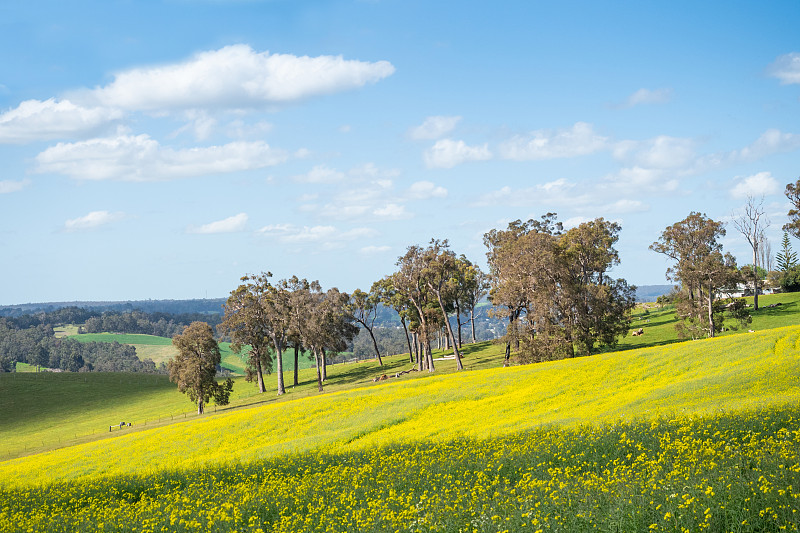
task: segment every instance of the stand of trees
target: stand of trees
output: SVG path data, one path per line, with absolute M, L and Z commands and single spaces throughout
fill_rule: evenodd
M 9 372 L 13 371 L 17 362 L 22 362 L 41 368 L 55 369 L 63 371 L 142 372 L 153 373 L 158 371 L 153 361 L 148 359 L 143 361 L 139 361 L 134 347 L 117 343 L 92 342 L 85 343 L 69 338 L 56 338 L 50 325 L 21 329 L 9 326 L 5 319 L 0 319 L 0 371 Z
M 344 351 L 359 331 L 353 324 L 354 318 L 348 305 L 349 296 L 334 288 L 322 294 L 319 283 L 293 277 L 273 284 L 270 280 L 272 273 L 264 272 L 258 275 L 247 275 L 241 278 L 242 284 L 232 292 L 224 307 L 224 316 L 218 330 L 232 338 L 232 348 L 238 353 L 246 347 L 248 351 L 247 370 L 247 380 L 258 382 L 259 392 L 266 392 L 262 374 L 272 372 L 273 361 L 271 352 L 275 354 L 276 371 L 278 379 L 278 396 L 285 393 L 283 370 L 283 352 L 291 343 L 299 351 L 302 346 L 311 352 L 316 361 L 319 389 L 327 378 L 327 354 Z
M 635 288 L 622 279 L 612 279 L 606 273 L 620 261 L 614 246 L 618 239 L 619 225 L 599 218 L 566 231 L 553 213 L 548 213 L 539 220 L 514 221 L 504 230 L 492 230 L 484 236 L 490 270 L 491 289 L 490 296 L 496 315 L 508 318 L 506 354 L 509 358 L 513 347 L 518 351 L 518 360 L 525 362 L 543 361 L 590 354 L 599 346 L 615 346 L 619 337 L 626 334 L 630 325 L 629 312 L 635 304 Z

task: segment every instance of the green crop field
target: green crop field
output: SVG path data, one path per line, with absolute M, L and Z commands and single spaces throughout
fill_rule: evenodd
M 676 343 L 673 312 L 651 308 L 637 316 L 646 334 L 624 339 L 620 352 L 502 369 L 503 347 L 489 342 L 466 346 L 465 372 L 456 372 L 453 360 L 437 360 L 436 374 L 414 372 L 373 384 L 373 377 L 411 367 L 406 355 L 387 358 L 383 368 L 372 362 L 331 366 L 325 393 L 316 392 L 313 370 L 301 370 L 301 385 L 276 398 L 274 374 L 268 378 L 269 392 L 257 395 L 253 385 L 237 379 L 232 405 L 198 416 L 175 417 L 170 411 L 181 405 L 186 413 L 192 406 L 163 376 L 139 376 L 125 384 L 128 375 L 0 374 L 0 442 L 10 459 L 0 462 L 0 531 L 345 531 L 798 531 L 800 522 L 800 324 L 793 294 L 761 299 L 762 304 L 783 303 L 754 313 L 752 332 L 727 333 L 716 338 Z M 107 428 L 126 408 L 134 419 L 143 412 L 150 421 L 108 435 Z M 79 424 L 84 434 L 68 435 Z
M 139 334 L 123 334 L 107 333 L 79 334 L 75 333 L 69 337 L 82 342 L 117 342 L 121 344 L 128 344 L 135 347 L 137 356 L 140 360 L 149 359 L 153 360 L 156 364 L 166 363 L 177 354 L 170 338 Z M 246 353 L 237 354 L 232 351 L 230 343 L 220 342 L 220 348 L 222 359 L 221 366 L 236 375 L 243 375 L 245 371 Z M 299 361 L 299 369 L 310 368 L 314 364 L 306 354 L 302 354 Z M 293 352 L 287 352 L 284 356 L 285 369 L 291 371 L 294 367 Z

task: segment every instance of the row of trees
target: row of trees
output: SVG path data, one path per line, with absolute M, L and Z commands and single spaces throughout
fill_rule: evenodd
M 283 370 L 283 353 L 290 347 L 294 348 L 295 365 L 294 384 L 298 382 L 298 359 L 300 351 L 307 350 L 314 356 L 319 390 L 327 376 L 326 353 L 343 351 L 358 332 L 347 306 L 349 299 L 348 295 L 333 288 L 323 293 L 318 282 L 294 277 L 273 284 L 270 280 L 272 273 L 266 272 L 257 275 L 248 275 L 240 279 L 243 283 L 232 292 L 224 306 L 224 317 L 217 330 L 231 339 L 233 350 L 238 353 L 247 349 L 247 379 L 258 383 L 259 392 L 265 392 L 263 374 L 272 372 L 274 362 L 278 380 L 278 395 L 285 394 Z

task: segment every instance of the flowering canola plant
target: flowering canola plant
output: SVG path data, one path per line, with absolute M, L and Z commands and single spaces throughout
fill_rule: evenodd
M 243 410 L 0 463 L 0 531 L 541 531 L 797 531 L 800 526 L 800 326 L 558 362 L 427 378 Z

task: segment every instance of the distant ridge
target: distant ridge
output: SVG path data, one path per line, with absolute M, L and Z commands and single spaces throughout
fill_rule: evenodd
M 67 307 L 76 307 L 93 310 L 104 311 L 127 311 L 138 310 L 150 313 L 160 312 L 172 314 L 193 313 L 221 314 L 226 298 L 213 298 L 211 299 L 162 300 L 118 301 L 87 301 L 53 302 L 31 303 L 0 306 L 0 316 L 14 316 L 22 314 L 29 314 L 39 312 L 48 312 Z
M 637 286 L 635 298 L 637 302 L 655 302 L 658 297 L 662 295 L 667 294 L 673 289 L 673 285 L 644 285 L 640 286 Z

